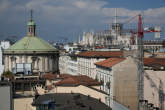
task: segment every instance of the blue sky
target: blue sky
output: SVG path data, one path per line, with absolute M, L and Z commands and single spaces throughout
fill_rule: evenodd
M 70 41 L 74 41 L 78 38 L 79 34 L 81 35 L 83 31 L 87 32 L 91 30 L 97 31 L 98 30 L 103 30 L 108 28 L 108 24 L 111 24 L 114 20 L 113 21 L 114 12 L 114 8 L 118 8 L 118 15 L 119 17 L 118 22 L 124 22 L 136 15 L 140 13 L 144 13 L 144 23 L 152 25 L 165 25 L 165 0 L 0 0 L 0 34 L 1 40 L 8 36 L 18 36 L 19 39 L 26 35 L 26 24 L 29 19 L 29 10 L 32 9 L 34 10 L 34 19 L 37 25 L 37 36 L 38 36 L 46 40 L 51 40 L 60 42 L 66 40 Z M 137 19 L 132 22 L 137 22 Z

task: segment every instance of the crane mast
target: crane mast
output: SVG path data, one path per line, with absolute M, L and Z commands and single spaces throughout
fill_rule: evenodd
M 131 33 L 131 39 L 130 41 L 133 46 L 135 43 L 135 38 L 137 35 L 137 54 L 136 52 L 137 56 L 137 78 L 138 84 L 137 82 L 137 87 L 138 91 L 137 89 L 138 95 L 137 93 L 138 97 L 138 110 L 144 110 L 144 108 L 141 102 L 142 101 L 144 101 L 144 54 L 143 43 L 144 33 L 157 33 L 157 36 L 159 36 L 161 31 L 161 29 L 162 28 L 158 27 L 155 29 L 151 28 L 153 29 L 147 28 L 147 30 L 143 28 L 143 26 L 142 17 L 140 13 L 139 15 L 137 15 L 133 17 L 125 23 L 129 22 L 135 18 L 138 17 L 138 29 L 134 29 L 136 30 L 132 29 L 124 30 L 125 31 L 121 30 L 124 32 L 128 32 Z
M 138 104 L 139 110 L 143 110 L 143 106 L 140 102 L 140 100 L 144 100 L 144 58 L 143 43 L 144 33 L 151 33 L 155 32 L 159 33 L 161 32 L 160 28 L 159 30 L 146 30 L 146 31 L 143 29 L 142 18 L 140 13 L 138 16 L 139 21 L 138 19 L 138 43 L 137 41 L 138 47 L 138 96 L 139 102 Z
M 144 33 L 142 23 L 142 18 L 140 14 L 138 16 L 139 19 L 138 24 L 138 43 L 137 41 L 138 45 L 138 97 L 139 101 L 144 99 L 144 89 L 143 91 L 144 85 L 144 71 L 143 64 L 144 66 L 143 61 L 144 54 L 143 49 L 143 41 Z M 139 110 L 141 110 L 141 106 L 142 107 L 140 103 L 138 101 L 139 105 L 138 103 L 139 107 Z

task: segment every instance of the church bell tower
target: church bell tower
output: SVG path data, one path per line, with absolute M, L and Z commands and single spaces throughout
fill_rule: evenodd
M 32 16 L 33 18 L 33 11 L 31 9 L 30 13 L 31 17 L 30 15 L 30 20 L 27 24 L 28 30 L 27 31 L 27 35 L 30 37 L 34 37 L 35 35 L 35 27 L 36 29 L 35 21 L 34 23 Z

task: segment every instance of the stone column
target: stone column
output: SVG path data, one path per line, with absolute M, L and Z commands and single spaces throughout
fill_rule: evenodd
M 9 69 L 9 56 L 7 54 L 5 57 L 5 71 L 8 71 Z
M 42 72 L 46 73 L 45 72 L 45 56 L 43 56 L 42 59 Z
M 15 58 L 16 57 L 12 56 L 10 58 L 10 68 L 11 72 L 14 66 L 14 62 Z
M 48 72 L 49 70 L 49 58 L 47 57 L 45 57 L 45 72 Z
M 22 56 L 22 63 L 26 63 L 26 56 L 24 56 L 26 55 Z
M 49 59 L 49 71 L 53 72 L 53 67 L 52 60 L 52 56 L 50 56 Z
M 20 54 L 18 63 L 22 63 L 22 56 Z
M 50 57 L 48 55 L 47 60 L 47 66 L 48 70 L 46 71 L 50 72 L 50 59 L 49 61 Z
M 8 59 L 9 65 L 8 63 L 9 71 L 11 71 L 12 66 L 11 68 L 12 64 L 10 55 Z
M 42 71 L 42 57 L 39 57 L 38 64 L 38 69 L 41 73 Z
M 37 70 L 38 68 L 38 64 L 37 66 L 38 62 L 38 58 L 36 58 L 36 60 L 34 62 L 34 69 Z
M 33 56 L 31 57 L 32 61 L 32 71 L 35 72 L 36 66 L 35 67 L 36 64 L 35 63 L 37 59 L 37 57 L 35 56 Z
M 56 71 L 55 70 L 55 59 L 53 55 L 51 61 L 52 59 L 52 72 Z
M 28 63 L 28 56 L 25 55 L 25 63 Z M 30 62 L 29 61 L 29 63 L 30 63 Z
M 39 64 L 40 58 L 38 57 L 36 61 L 36 68 L 38 71 L 39 73 Z
M 9 55 L 7 58 L 8 69 L 9 71 L 9 62 L 10 64 L 9 59 Z
M 16 67 L 16 59 L 18 58 L 14 57 L 14 62 L 13 66 Z

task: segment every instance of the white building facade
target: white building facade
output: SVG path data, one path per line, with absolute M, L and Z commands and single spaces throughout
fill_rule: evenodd
M 10 47 L 10 42 L 8 41 L 1 41 L 1 43 L 0 44 L 3 49 L 6 49 Z
M 67 70 L 69 74 L 74 75 L 78 75 L 78 63 L 76 59 L 69 58 Z
M 83 75 L 85 75 L 91 78 L 95 79 L 96 77 L 96 66 L 97 65 L 93 64 L 99 61 L 106 59 L 104 58 L 91 58 L 79 57 L 77 58 L 78 64 L 78 74 Z
M 3 55 L 2 57 L 3 53 L 2 47 L 0 47 L 0 77 L 4 70 L 3 59 Z
M 60 73 L 67 73 L 67 63 L 69 59 L 69 56 L 65 55 L 60 55 L 59 60 L 59 69 Z
M 137 65 L 135 60 L 131 57 L 126 57 L 128 58 L 111 58 L 95 63 L 96 65 L 97 77 L 100 82 L 102 82 L 103 86 L 102 84 L 101 90 L 109 94 L 109 98 L 107 98 L 107 104 L 110 103 L 109 105 L 113 108 L 116 108 L 116 102 L 117 102 L 122 105 L 123 105 L 127 108 L 130 108 L 130 110 L 138 110 L 138 94 L 137 79 L 138 81 L 137 72 Z M 122 106 L 121 109 L 123 108 Z
M 97 80 L 102 83 L 101 90 L 107 93 L 108 95 L 109 93 L 109 96 L 106 101 L 107 105 L 108 105 L 113 108 L 113 82 L 114 84 L 113 78 L 115 73 L 114 72 L 113 67 L 117 64 L 125 60 L 125 58 L 111 58 L 95 63 L 96 67 Z
M 4 50 L 9 48 L 10 46 L 10 42 L 8 41 L 1 41 L 0 46 L 0 77 L 1 75 L 4 71 L 3 57 L 3 54 Z
M 96 66 L 96 70 L 97 78 L 98 81 L 103 83 L 101 87 L 101 91 L 102 90 L 108 94 L 111 94 L 112 96 L 112 91 L 111 90 L 113 89 L 109 89 L 112 87 L 110 87 L 112 82 L 113 82 L 113 74 L 112 76 L 113 73 L 111 68 L 102 67 L 100 66 Z
M 122 51 L 85 51 L 87 52 L 83 52 L 77 55 L 78 57 L 77 56 L 78 66 L 78 74 L 83 75 L 85 75 L 91 78 L 96 79 L 96 67 L 95 63 L 106 59 L 108 58 L 115 57 L 122 57 L 123 55 Z
M 63 73 L 61 74 L 65 73 L 73 75 L 78 75 L 78 65 L 77 58 L 73 56 L 65 55 L 60 55 L 59 60 L 59 67 L 60 73 Z

